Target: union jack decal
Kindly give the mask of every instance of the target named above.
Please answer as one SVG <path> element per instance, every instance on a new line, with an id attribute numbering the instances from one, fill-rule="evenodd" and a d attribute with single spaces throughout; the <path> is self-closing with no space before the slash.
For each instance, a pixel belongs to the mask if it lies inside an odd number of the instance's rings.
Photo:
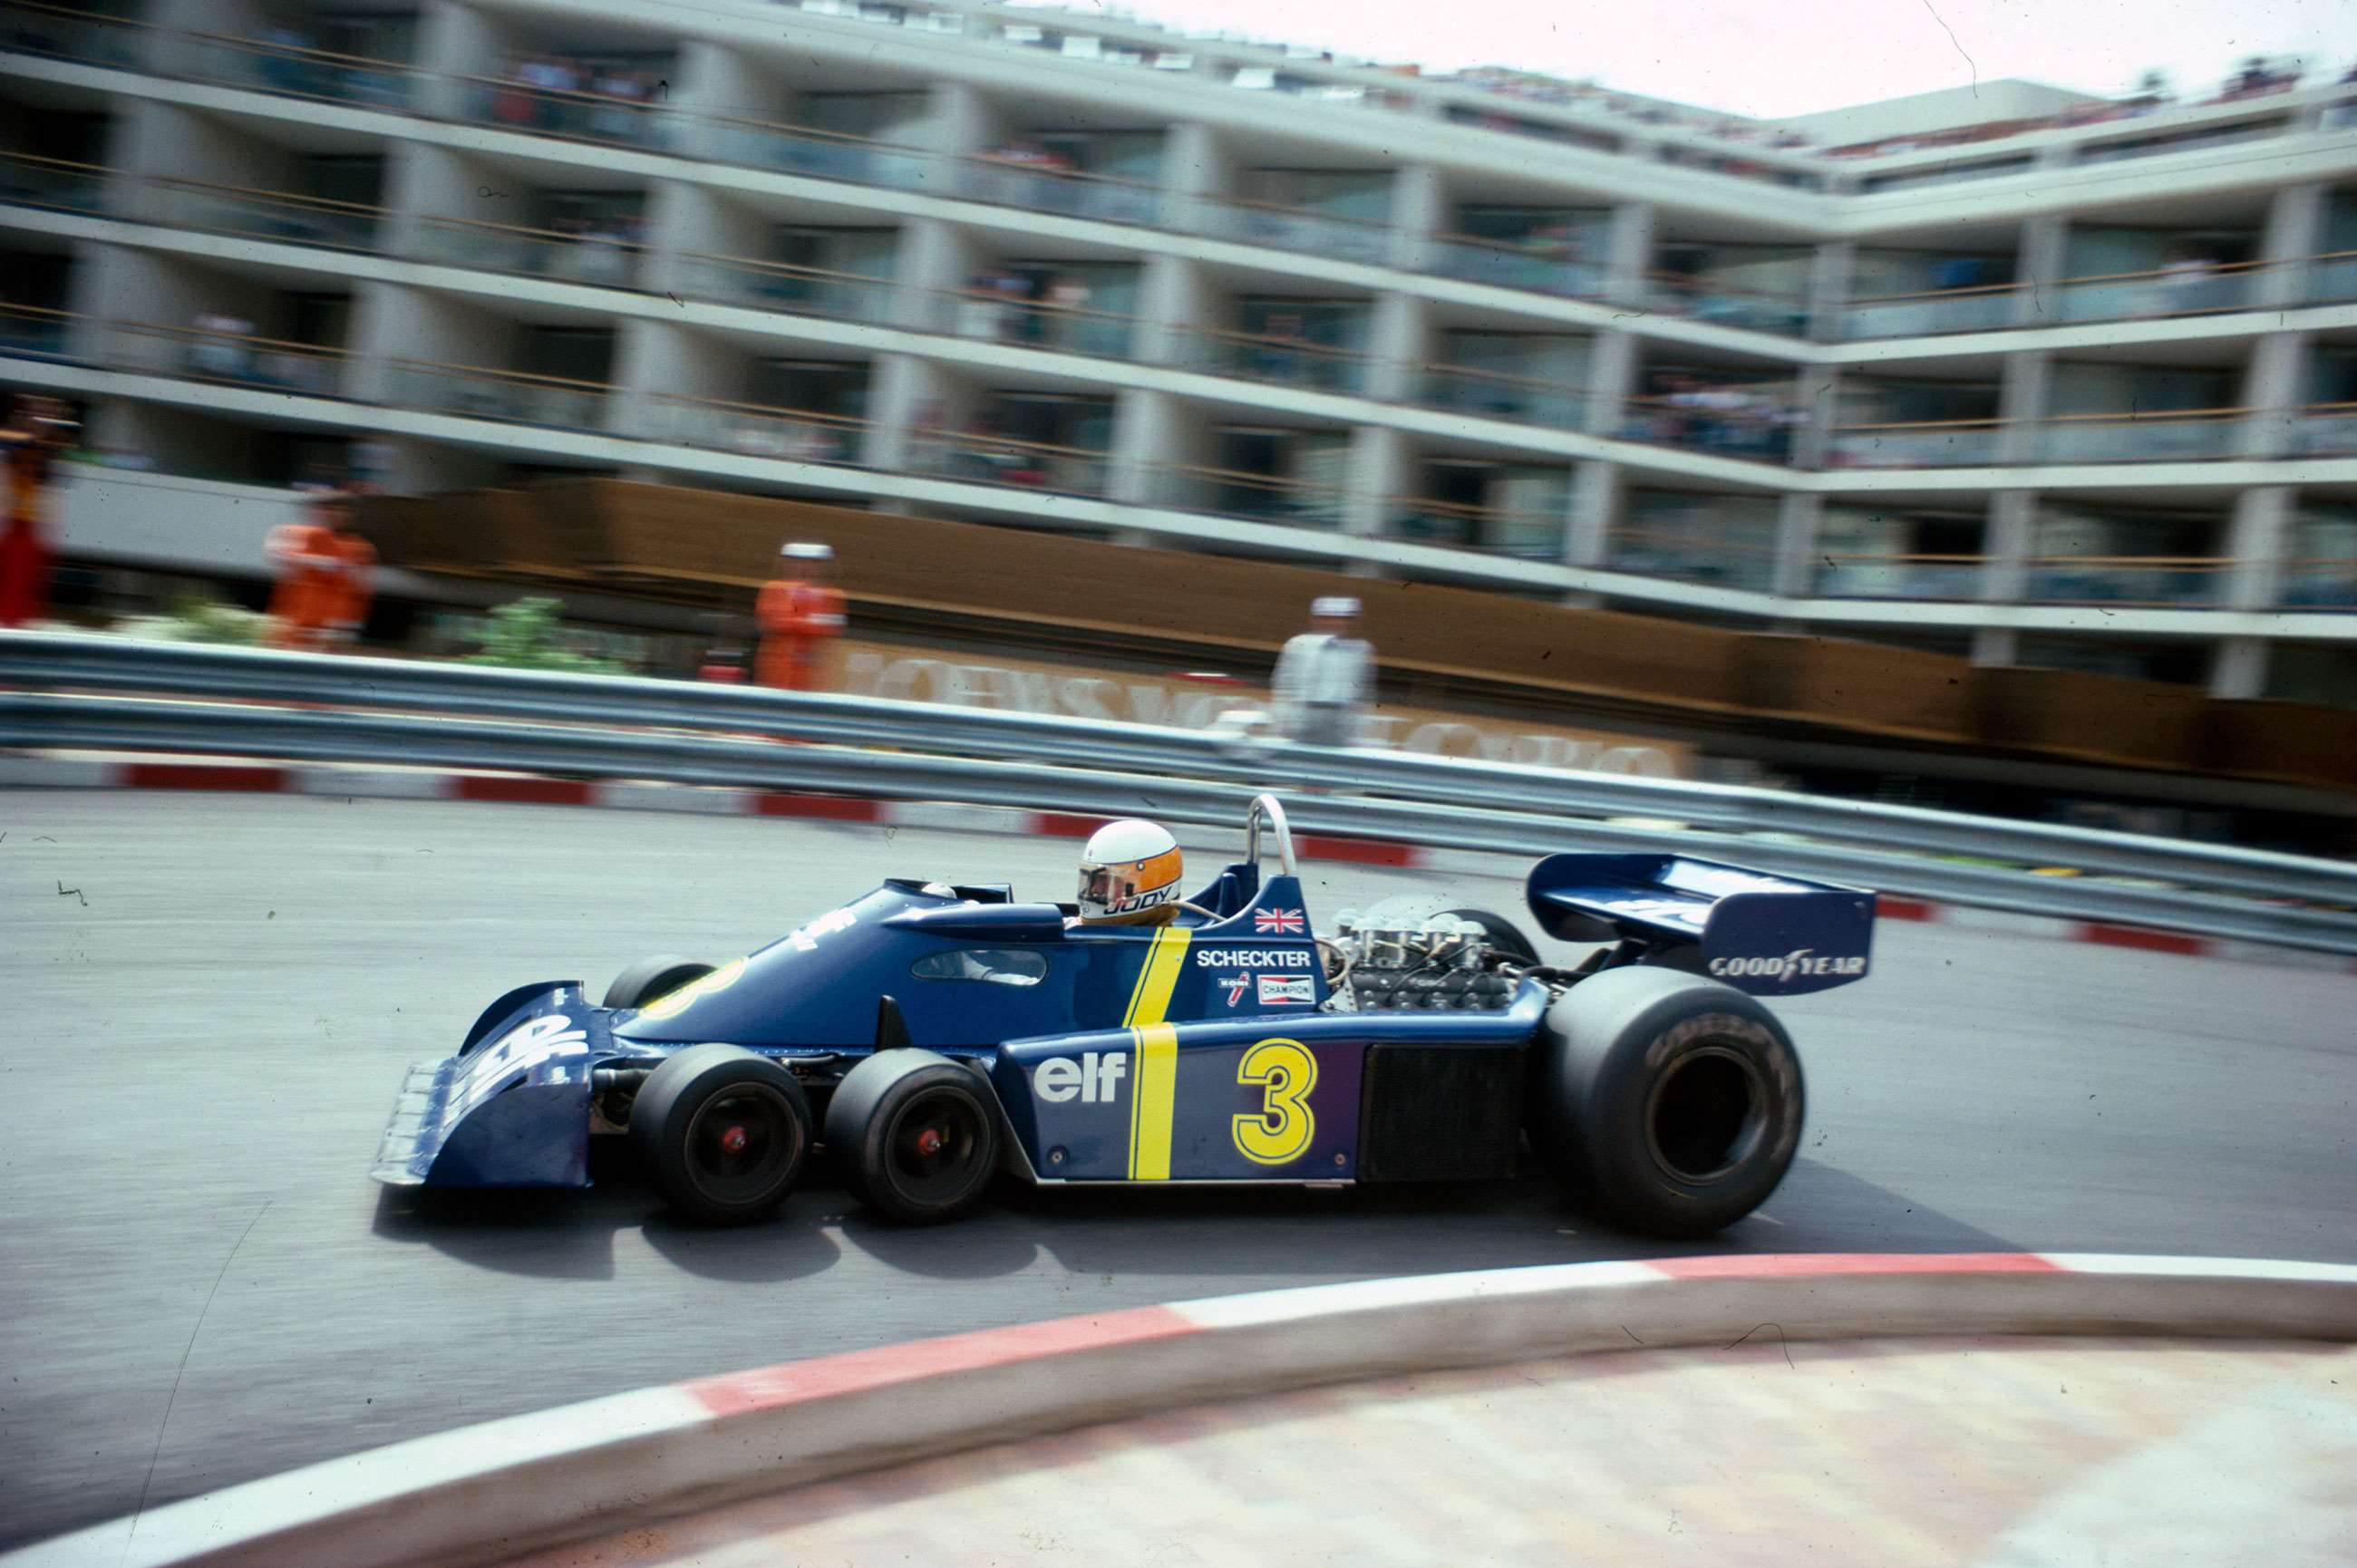
<path id="1" fill-rule="evenodd" d="M 1306 920 L 1300 910 L 1261 910 L 1254 913 L 1254 929 L 1256 932 L 1282 935 L 1306 935 Z"/>

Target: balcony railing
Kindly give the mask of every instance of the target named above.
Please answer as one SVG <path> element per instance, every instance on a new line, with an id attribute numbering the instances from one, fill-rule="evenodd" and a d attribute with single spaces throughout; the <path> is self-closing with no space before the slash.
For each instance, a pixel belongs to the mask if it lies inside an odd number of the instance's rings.
<path id="1" fill-rule="evenodd" d="M 405 112 L 416 107 L 431 78 L 404 63 L 341 55 L 298 46 L 274 44 L 199 32 L 179 32 L 155 27 L 146 33 L 149 68 L 163 74 L 230 84 L 265 92 L 358 107 Z"/>
<path id="2" fill-rule="evenodd" d="M 834 466 L 857 466 L 863 457 L 867 427 L 866 422 L 846 416 L 717 399 L 654 393 L 634 401 L 628 435 L 693 447 L 786 461 Z"/>
<path id="3" fill-rule="evenodd" d="M 1384 501 L 1386 533 L 1391 537 L 1416 542 L 1442 545 L 1534 561 L 1558 562 L 1563 558 L 1567 523 L 1566 511 L 1548 513 L 1520 511 L 1407 497 L 1392 497 Z"/>
<path id="4" fill-rule="evenodd" d="M 20 153 L 0 151 L 0 203 L 84 213 L 98 213 L 106 209 L 109 171 L 101 166 Z"/>
<path id="5" fill-rule="evenodd" d="M 1864 424 L 1837 427 L 1827 434 L 1824 466 L 1834 468 L 1904 468 L 1991 466 L 1997 461 L 2001 426 L 1996 420 L 1976 420 Z"/>
<path id="6" fill-rule="evenodd" d="M 340 348 L 260 338 L 251 334 L 136 323 L 106 323 L 97 357 L 110 367 L 227 386 L 318 397 L 345 396 L 348 357 Z"/>
<path id="7" fill-rule="evenodd" d="M 1976 597 L 1985 559 L 1977 555 L 1834 553 L 1820 554 L 1813 590 L 1820 596 L 1881 599 L 1969 601 Z"/>
<path id="8" fill-rule="evenodd" d="M 1313 343 L 1302 338 L 1261 336 L 1189 327 L 1176 331 L 1176 361 L 1180 367 L 1225 376 L 1345 394 L 1361 394 L 1368 389 L 1368 357 L 1355 351 Z"/>
<path id="9" fill-rule="evenodd" d="M 2115 605 L 2150 607 L 2212 606 L 2222 601 L 2228 577 L 2238 563 L 2230 558 L 2201 556 L 2042 556 L 2028 559 L 2022 603 Z"/>
<path id="10" fill-rule="evenodd" d="M 1862 297 L 1852 301 L 1841 316 L 1841 332 L 1844 338 L 1859 339 L 1948 334 L 2001 329 L 2012 324 L 2018 295 L 2015 285 L 1997 285 L 1959 289 Z"/>
<path id="11" fill-rule="evenodd" d="M 1699 322 L 1787 336 L 1806 336 L 1811 317 L 1806 300 L 1793 296 L 1737 287 L 1702 274 L 1646 274 L 1643 288 L 1647 307 Z"/>
<path id="12" fill-rule="evenodd" d="M 0 354 L 30 359 L 60 360 L 69 358 L 74 318 L 64 311 L 27 305 L 0 303 Z"/>
<path id="13" fill-rule="evenodd" d="M 178 228 L 291 243 L 363 251 L 378 249 L 382 234 L 383 209 L 361 204 L 188 180 L 150 177 L 136 183 L 140 195 L 126 204 L 145 220 Z"/>
<path id="14" fill-rule="evenodd" d="M 2258 276 L 2266 263 L 2238 263 L 2204 270 L 2165 269 L 2132 274 L 2097 275 L 2060 280 L 2050 293 L 2056 319 L 2066 322 L 2163 317 L 2248 309 L 2255 303 Z"/>
<path id="15" fill-rule="evenodd" d="M 882 324 L 892 319 L 896 285 L 888 279 L 746 258 L 683 252 L 672 276 L 674 289 L 689 297 L 761 309 L 842 320 Z"/>
<path id="16" fill-rule="evenodd" d="M 1415 367 L 1412 397 L 1420 406 L 1562 429 L 1579 429 L 1584 424 L 1587 403 L 1586 392 L 1556 382 L 1456 366 L 1425 365 Z"/>
<path id="17" fill-rule="evenodd" d="M 2303 411 L 2294 430 L 2293 455 L 2303 456 L 2357 455 L 2357 403 L 2337 403 L 2311 405 Z"/>
<path id="18" fill-rule="evenodd" d="M 2306 279 L 2305 296 L 2309 303 L 2337 303 L 2357 298 L 2357 252 L 2338 252 L 2325 253 L 2309 259 Z"/>
<path id="19" fill-rule="evenodd" d="M 385 401 L 394 406 L 505 423 L 583 431 L 604 432 L 609 401 L 615 390 L 608 384 L 472 366 L 400 359 L 386 361 Z"/>
<path id="20" fill-rule="evenodd" d="M 912 472 L 959 480 L 1011 487 L 1053 494 L 1101 497 L 1106 493 L 1110 460 L 1103 451 L 1014 439 L 988 431 L 916 430 L 908 437 L 908 466 Z"/>
<path id="21" fill-rule="evenodd" d="M 1620 435 L 1624 440 L 1676 447 L 1721 456 L 1782 465 L 1791 462 L 1794 434 L 1807 424 L 1807 412 L 1791 403 L 1765 397 L 1746 403 L 1711 401 L 1708 393 L 1696 398 L 1676 395 L 1630 399 Z"/>
<path id="22" fill-rule="evenodd" d="M 1605 566 L 1610 570 L 1717 586 L 1762 592 L 1773 585 L 1775 542 L 1768 531 L 1752 524 L 1713 527 L 1706 537 L 1698 530 L 1632 521 L 1608 530 Z"/>
<path id="23" fill-rule="evenodd" d="M 1209 237 L 1372 264 L 1387 264 L 1394 261 L 1394 231 L 1387 225 L 1237 198 L 1197 198 L 1185 227 L 1193 232 Z"/>
<path id="24" fill-rule="evenodd" d="M 2285 564 L 2278 603 L 2281 607 L 2290 609 L 2349 610 L 2357 607 L 2357 561 L 2343 557 L 2293 560 Z"/>
<path id="25" fill-rule="evenodd" d="M 1338 531 L 1345 525 L 1350 496 L 1345 486 L 1301 480 L 1283 476 L 1182 465 L 1158 465 L 1150 469 L 1149 503 L 1180 510 Z"/>
<path id="26" fill-rule="evenodd" d="M 2050 463 L 2087 463 L 2213 460 L 2235 456 L 2250 410 L 2236 408 L 2165 412 L 2147 414 L 2088 414 L 2058 416 L 2045 422 L 2038 459 Z"/>
<path id="27" fill-rule="evenodd" d="M 1438 235 L 1424 243 L 1424 270 L 1439 275 L 1491 285 L 1571 298 L 1595 298 L 1604 294 L 1607 275 L 1604 267 L 1571 254 L 1560 246 L 1535 243 L 1521 246 L 1455 235 Z"/>
<path id="28" fill-rule="evenodd" d="M 642 245 L 617 232 L 550 231 L 431 215 L 417 221 L 410 242 L 410 252 L 416 259 L 450 265 L 530 275 L 593 286 L 635 290 L 642 287 Z"/>
<path id="29" fill-rule="evenodd" d="M 921 329 L 1041 350 L 1124 360 L 1135 353 L 1139 322 L 1130 316 L 1054 303 L 1047 299 L 1015 298 L 985 290 L 931 291 L 920 304 L 915 326 Z"/>

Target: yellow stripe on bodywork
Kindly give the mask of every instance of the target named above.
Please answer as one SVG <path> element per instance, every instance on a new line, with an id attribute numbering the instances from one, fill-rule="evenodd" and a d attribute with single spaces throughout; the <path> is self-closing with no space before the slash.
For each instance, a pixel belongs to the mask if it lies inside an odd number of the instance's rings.
<path id="1" fill-rule="evenodd" d="M 1161 1024 L 1164 1019 L 1190 943 L 1190 930 L 1174 926 L 1157 931 L 1121 1024 L 1126 1028 Z"/>
<path id="2" fill-rule="evenodd" d="M 1168 1181 L 1175 1102 L 1177 1026 L 1158 1023 L 1131 1030 L 1135 1043 L 1128 1175 L 1133 1181 Z"/>

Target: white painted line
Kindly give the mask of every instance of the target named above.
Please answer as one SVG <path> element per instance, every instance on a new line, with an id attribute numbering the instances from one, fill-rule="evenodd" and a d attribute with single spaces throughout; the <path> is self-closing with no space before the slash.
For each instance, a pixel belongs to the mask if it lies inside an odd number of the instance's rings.
<path id="1" fill-rule="evenodd" d="M 2041 1255 L 2059 1268 L 2083 1274 L 2137 1275 L 2184 1278 L 2253 1278 L 2275 1281 L 2357 1284 L 2357 1265 L 2285 1261 L 2155 1255 L 2050 1253 Z"/>
<path id="2" fill-rule="evenodd" d="M 1663 1283 L 1667 1276 L 1641 1262 L 1602 1262 L 1362 1281 L 1293 1288 L 1174 1304 L 1173 1309 L 1205 1328 L 1231 1328 L 1311 1317 L 1458 1301 L 1469 1301 L 1567 1290 Z"/>
<path id="3" fill-rule="evenodd" d="M 711 815 L 745 815 L 754 811 L 755 792 L 729 788 L 708 788 L 640 781 L 598 783 L 592 786 L 590 805 L 625 810 Z"/>

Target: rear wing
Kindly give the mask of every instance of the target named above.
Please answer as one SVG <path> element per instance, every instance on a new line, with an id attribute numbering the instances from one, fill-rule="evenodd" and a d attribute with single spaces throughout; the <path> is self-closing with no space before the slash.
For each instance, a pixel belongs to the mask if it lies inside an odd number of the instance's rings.
<path id="1" fill-rule="evenodd" d="M 1876 896 L 1864 890 L 1811 882 L 1675 854 L 1566 853 L 1539 861 L 1528 878 L 1527 897 L 1533 915 L 1549 934 L 1567 941 L 1627 940 L 1663 956 L 1682 949 L 1701 971 L 1756 995 L 1788 995 L 1824 990 L 1860 979 L 1868 972 Z"/>

